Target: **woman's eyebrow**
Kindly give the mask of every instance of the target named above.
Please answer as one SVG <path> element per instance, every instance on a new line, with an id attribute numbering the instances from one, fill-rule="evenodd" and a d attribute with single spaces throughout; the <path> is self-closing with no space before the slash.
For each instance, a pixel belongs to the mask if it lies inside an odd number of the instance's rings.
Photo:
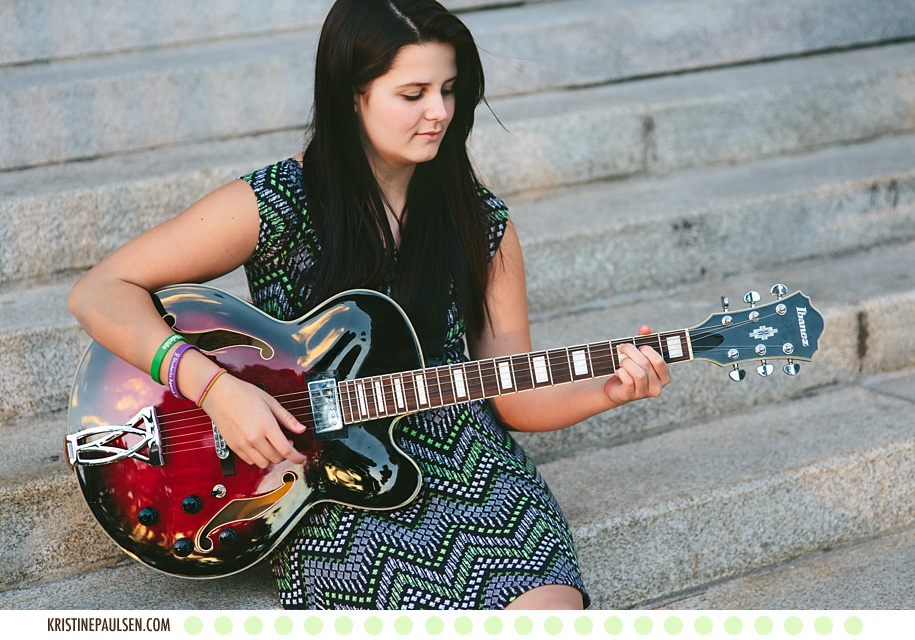
<path id="1" fill-rule="evenodd" d="M 434 83 L 428 82 L 414 81 L 416 82 L 408 82 L 397 86 L 396 88 L 419 87 L 424 87 L 429 86 Z M 453 76 L 442 83 L 443 84 L 447 84 L 456 80 L 457 76 Z"/>

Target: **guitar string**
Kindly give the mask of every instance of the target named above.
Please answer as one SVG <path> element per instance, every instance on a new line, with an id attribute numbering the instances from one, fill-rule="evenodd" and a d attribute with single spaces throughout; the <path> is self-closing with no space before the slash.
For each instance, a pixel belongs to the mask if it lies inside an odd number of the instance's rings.
<path id="1" fill-rule="evenodd" d="M 672 331 L 611 341 L 536 352 L 483 361 L 475 361 L 440 367 L 366 377 L 358 379 L 370 382 L 378 381 L 383 386 L 385 377 L 407 379 L 413 374 L 435 377 L 434 385 L 438 387 L 438 395 L 443 404 L 426 402 L 420 404 L 416 389 L 403 388 L 404 401 L 419 408 L 421 404 L 430 404 L 430 406 L 441 406 L 458 403 L 453 388 L 442 390 L 441 375 L 446 373 L 446 387 L 450 384 L 447 374 L 459 368 L 466 372 L 468 366 L 472 367 L 476 364 L 481 387 L 485 398 L 488 384 L 499 389 L 500 374 L 495 370 L 501 360 L 511 362 L 515 358 L 529 358 L 534 354 L 547 356 L 550 362 L 552 372 L 554 357 L 568 358 L 570 352 L 586 348 L 590 352 L 591 372 L 579 378 L 600 377 L 601 374 L 594 375 L 594 371 L 600 371 L 602 367 L 609 366 L 611 375 L 618 367 L 613 347 L 623 344 L 640 342 L 650 344 L 657 341 L 661 347 L 661 339 L 665 336 L 678 336 L 684 331 Z M 159 417 L 166 420 L 174 420 L 174 424 L 170 426 L 170 433 L 161 437 L 163 443 L 167 441 L 174 446 L 181 437 L 198 439 L 199 434 L 212 433 L 212 424 L 208 415 L 199 408 L 195 408 L 169 414 L 163 414 Z M 284 406 L 301 422 L 309 422 L 311 405 L 307 402 L 309 391 L 298 391 L 275 396 L 278 401 L 294 398 L 298 401 L 304 401 L 305 405 L 293 406 L 288 402 Z M 393 410 L 389 410 L 389 399 L 382 397 L 382 403 L 375 402 L 373 393 L 371 403 L 375 418 L 366 413 L 367 419 L 374 419 L 405 413 L 396 410 L 396 403 Z M 720 327 L 706 333 L 696 332 L 694 336 L 701 338 L 736 329 L 746 325 L 755 324 L 764 319 L 754 322 L 746 321 Z M 514 391 L 524 384 L 524 390 L 536 388 L 536 383 L 525 375 L 513 379 Z M 352 385 L 342 388 L 350 414 L 355 415 L 353 401 L 351 397 Z M 575 379 L 572 364 L 568 363 L 568 383 Z M 184 418 L 175 418 L 183 414 L 192 421 L 179 425 Z M 715 347 L 707 351 L 723 351 L 729 347 Z M 299 416 L 295 416 L 295 410 L 306 409 Z M 306 424 L 306 433 L 315 429 Z M 367 399 L 365 411 L 369 411 Z M 201 413 L 205 417 L 198 421 Z M 203 431 L 196 431 L 201 427 L 205 427 Z M 355 382 L 355 379 L 343 382 Z M 532 363 L 528 362 L 529 369 Z M 468 398 L 474 400 L 481 398 Z"/>

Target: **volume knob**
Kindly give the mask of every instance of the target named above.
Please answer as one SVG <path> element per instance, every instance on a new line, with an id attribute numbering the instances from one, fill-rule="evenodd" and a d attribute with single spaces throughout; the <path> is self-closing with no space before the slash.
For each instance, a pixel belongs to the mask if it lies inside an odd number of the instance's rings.
<path id="1" fill-rule="evenodd" d="M 224 546 L 230 546 L 237 542 L 239 536 L 237 532 L 234 528 L 226 528 L 219 533 L 218 538 L 220 544 Z"/>
<path id="2" fill-rule="evenodd" d="M 176 556 L 181 557 L 186 557 L 190 555 L 194 548 L 193 542 L 187 538 L 180 538 L 174 543 L 173 550 Z"/>
<path id="3" fill-rule="evenodd" d="M 202 500 L 197 495 L 189 495 L 181 502 L 181 507 L 184 512 L 188 514 L 195 514 L 201 511 L 203 504 Z"/>
<path id="4" fill-rule="evenodd" d="M 159 513 L 154 507 L 145 507 L 139 511 L 137 517 L 139 523 L 147 527 L 151 526 L 157 523 L 159 518 Z"/>

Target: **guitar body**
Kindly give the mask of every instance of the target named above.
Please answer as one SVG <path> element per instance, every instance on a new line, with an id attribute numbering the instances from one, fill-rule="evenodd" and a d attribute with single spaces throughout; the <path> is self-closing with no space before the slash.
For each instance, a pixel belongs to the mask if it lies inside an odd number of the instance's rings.
<path id="1" fill-rule="evenodd" d="M 82 492 L 95 518 L 118 545 L 144 564 L 169 574 L 192 578 L 221 577 L 248 568 L 269 554 L 312 506 L 326 500 L 369 509 L 394 509 L 416 497 L 422 480 L 418 467 L 392 441 L 396 417 L 351 424 L 330 434 L 315 437 L 313 429 L 291 439 L 308 460 L 304 466 L 286 462 L 263 469 L 247 464 L 220 446 L 208 417 L 190 400 L 177 399 L 145 373 L 120 360 L 97 343 L 92 343 L 80 364 L 72 390 L 69 411 L 70 435 L 104 426 L 136 423 L 137 413 L 153 409 L 161 444 L 142 446 L 142 436 L 126 432 L 107 442 L 106 447 L 121 450 L 136 448 L 150 460 L 129 456 L 107 463 L 82 462 L 74 466 Z M 279 322 L 232 295 L 204 285 L 179 285 L 156 292 L 166 318 L 175 329 L 236 377 L 257 385 L 282 402 L 306 426 L 315 427 L 305 387 L 313 376 L 331 374 L 337 381 L 419 368 L 424 365 L 416 336 L 406 316 L 389 298 L 370 291 L 350 291 L 329 300 L 296 321 Z"/>

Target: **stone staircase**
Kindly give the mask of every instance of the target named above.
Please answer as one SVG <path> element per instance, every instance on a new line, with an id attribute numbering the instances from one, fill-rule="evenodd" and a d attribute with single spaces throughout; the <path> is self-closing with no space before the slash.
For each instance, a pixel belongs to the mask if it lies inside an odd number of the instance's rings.
<path id="1" fill-rule="evenodd" d="M 481 176 L 508 202 L 524 246 L 535 347 L 546 348 L 630 335 L 644 321 L 661 331 L 693 326 L 718 309 L 718 299 L 780 282 L 805 291 L 827 320 L 819 351 L 798 377 L 750 378 L 735 385 L 723 369 L 698 361 L 674 367 L 674 381 L 657 401 L 636 403 L 561 432 L 518 436 L 556 492 L 573 528 L 595 608 L 640 607 L 913 607 L 915 599 L 838 600 L 795 572 L 805 600 L 753 600 L 759 576 L 828 551 L 897 559 L 915 527 L 915 335 L 906 322 L 915 314 L 915 0 L 551 0 L 505 3 L 498 0 L 450 0 L 444 4 L 461 12 L 484 52 L 490 108 L 481 107 L 472 145 Z M 159 574 L 131 561 L 108 540 L 89 514 L 61 449 L 72 373 L 89 340 L 65 309 L 65 296 L 79 274 L 129 238 L 178 212 L 219 183 L 301 150 L 317 32 L 331 0 L 122 3 L 105 10 L 90 0 L 13 1 L 0 6 L 0 65 L 0 608 L 276 608 L 270 573 L 264 564 L 220 581 L 186 581 Z M 233 272 L 216 284 L 244 295 L 242 275 Z"/>

